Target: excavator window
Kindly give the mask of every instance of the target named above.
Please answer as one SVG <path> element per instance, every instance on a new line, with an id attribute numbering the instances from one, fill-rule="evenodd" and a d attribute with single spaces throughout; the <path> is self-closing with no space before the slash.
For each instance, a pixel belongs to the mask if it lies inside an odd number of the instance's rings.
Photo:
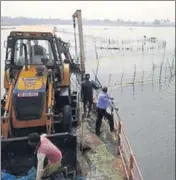
<path id="1" fill-rule="evenodd" d="M 53 41 L 54 39 L 54 47 L 55 45 L 57 59 L 59 60 L 59 64 L 63 63 L 62 62 L 62 57 L 57 45 L 56 40 L 54 37 Z"/>
<path id="2" fill-rule="evenodd" d="M 35 65 L 42 65 L 43 63 L 42 59 L 48 60 L 46 62 L 48 66 L 53 66 L 54 64 L 54 57 L 50 42 L 47 40 L 40 40 L 22 39 L 18 39 L 15 44 L 14 59 L 14 64 L 18 66 L 23 66 L 25 63 L 25 54 L 24 49 L 22 45 L 23 43 L 26 44 L 27 48 L 27 54 L 28 64 Z"/>
<path id="3" fill-rule="evenodd" d="M 6 60 L 11 60 L 12 54 L 13 45 L 13 41 L 12 38 L 8 37 L 7 45 L 6 50 Z"/>

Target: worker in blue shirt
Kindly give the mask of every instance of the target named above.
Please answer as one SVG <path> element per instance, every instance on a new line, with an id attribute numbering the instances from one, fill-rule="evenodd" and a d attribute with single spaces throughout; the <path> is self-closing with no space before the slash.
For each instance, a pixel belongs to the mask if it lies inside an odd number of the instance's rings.
<path id="1" fill-rule="evenodd" d="M 99 135 L 101 134 L 101 130 L 100 132 L 103 117 L 107 119 L 110 127 L 110 131 L 113 132 L 115 131 L 114 127 L 114 123 L 113 116 L 106 111 L 106 110 L 108 107 L 116 109 L 118 108 L 114 108 L 111 102 L 111 99 L 107 93 L 108 89 L 109 88 L 105 87 L 103 88 L 102 89 L 102 93 L 99 93 L 98 97 L 97 106 L 97 117 L 95 131 L 96 131 L 96 135 L 100 136 Z"/>

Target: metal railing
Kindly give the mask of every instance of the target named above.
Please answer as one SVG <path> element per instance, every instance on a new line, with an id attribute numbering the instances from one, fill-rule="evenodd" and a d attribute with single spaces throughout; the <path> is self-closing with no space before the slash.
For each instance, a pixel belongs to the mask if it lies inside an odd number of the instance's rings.
<path id="1" fill-rule="evenodd" d="M 117 156 L 121 156 L 123 164 L 125 171 L 126 176 L 125 179 L 130 180 L 143 180 L 143 177 L 141 173 L 138 165 L 131 147 L 130 144 L 129 140 L 126 134 L 124 129 L 123 124 L 117 111 L 116 112 L 114 118 L 115 129 L 116 128 L 119 130 L 116 132 L 117 142 Z"/>

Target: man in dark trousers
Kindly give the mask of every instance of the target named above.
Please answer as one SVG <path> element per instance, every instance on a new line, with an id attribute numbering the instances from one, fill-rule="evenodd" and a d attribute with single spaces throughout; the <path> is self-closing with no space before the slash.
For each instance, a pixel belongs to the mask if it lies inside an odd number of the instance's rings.
<path id="1" fill-rule="evenodd" d="M 104 87 L 103 86 L 101 94 L 100 92 L 98 96 L 97 107 L 97 117 L 95 131 L 96 131 L 96 135 L 100 136 L 99 135 L 101 134 L 101 130 L 100 132 L 103 117 L 107 119 L 110 127 L 110 131 L 113 132 L 115 131 L 114 127 L 114 123 L 113 116 L 106 111 L 108 107 L 113 108 L 119 110 L 116 108 L 114 108 L 111 102 L 111 98 L 109 97 L 107 93 L 108 89 L 107 87 Z"/>
<path id="2" fill-rule="evenodd" d="M 82 84 L 81 93 L 82 100 L 84 109 L 84 116 L 86 113 L 86 109 L 88 104 L 88 115 L 87 115 L 89 118 L 93 102 L 93 86 L 89 79 L 90 79 L 90 74 L 85 74 L 85 80 Z"/>

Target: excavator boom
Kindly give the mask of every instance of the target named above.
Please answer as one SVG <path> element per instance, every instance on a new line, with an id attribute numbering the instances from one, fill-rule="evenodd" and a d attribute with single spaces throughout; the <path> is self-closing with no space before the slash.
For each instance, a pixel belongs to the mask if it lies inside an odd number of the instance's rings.
<path id="1" fill-rule="evenodd" d="M 73 16 L 73 26 L 75 30 L 76 26 L 76 20 L 77 18 L 78 27 L 79 41 L 80 57 L 80 68 L 83 75 L 85 72 L 85 58 L 84 47 L 83 32 L 82 23 L 82 19 L 81 10 L 78 10 L 73 14 L 72 18 Z"/>

